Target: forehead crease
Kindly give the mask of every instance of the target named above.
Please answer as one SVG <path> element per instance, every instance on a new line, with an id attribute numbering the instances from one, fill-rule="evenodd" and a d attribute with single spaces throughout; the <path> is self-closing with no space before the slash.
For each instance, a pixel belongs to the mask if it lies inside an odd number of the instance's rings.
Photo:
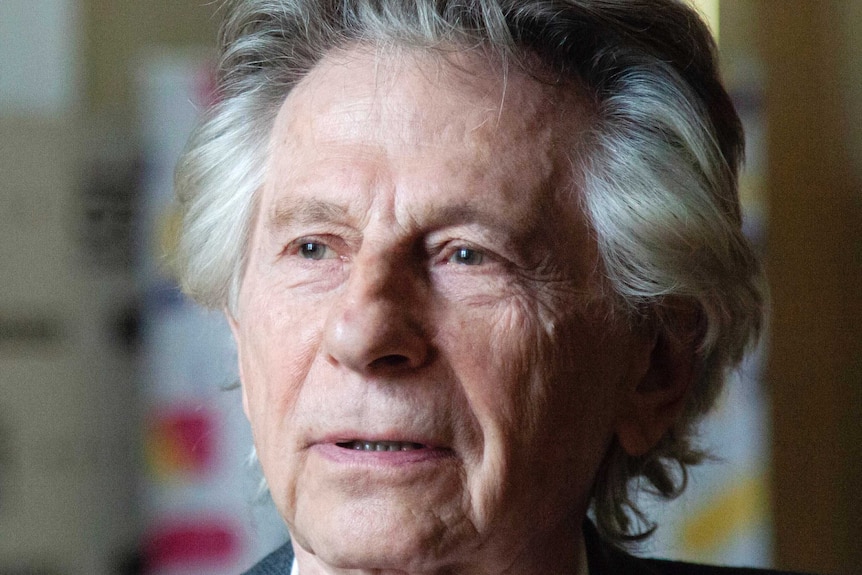
<path id="1" fill-rule="evenodd" d="M 270 214 L 269 221 L 270 227 L 277 228 L 286 226 L 290 224 L 302 224 L 326 221 L 334 221 L 343 220 L 347 215 L 346 207 L 317 198 L 298 198 L 291 196 L 286 196 L 276 202 Z"/>

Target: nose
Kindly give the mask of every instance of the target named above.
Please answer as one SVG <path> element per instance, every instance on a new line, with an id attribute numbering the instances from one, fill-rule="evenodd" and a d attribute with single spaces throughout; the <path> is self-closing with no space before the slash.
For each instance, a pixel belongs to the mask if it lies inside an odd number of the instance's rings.
<path id="1" fill-rule="evenodd" d="M 366 375 L 377 375 L 414 369 L 425 364 L 431 354 L 423 319 L 424 312 L 422 281 L 410 267 L 383 257 L 356 258 L 352 264 L 347 284 L 329 313 L 324 338 L 324 347 L 330 361 Z"/>

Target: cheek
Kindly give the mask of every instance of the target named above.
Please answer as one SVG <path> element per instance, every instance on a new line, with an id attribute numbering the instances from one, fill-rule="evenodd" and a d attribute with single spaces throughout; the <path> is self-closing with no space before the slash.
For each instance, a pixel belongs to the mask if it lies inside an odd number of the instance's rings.
<path id="1" fill-rule="evenodd" d="M 625 362 L 619 349 L 625 345 L 623 339 L 605 335 L 610 328 L 600 320 L 594 321 L 575 311 L 584 309 L 583 302 L 564 300 L 548 305 L 525 295 L 511 297 L 498 305 L 481 310 L 475 310 L 459 325 L 462 332 L 452 338 L 463 343 L 456 346 L 455 367 L 473 408 L 485 431 L 491 430 L 514 449 L 533 449 L 535 445 L 550 442 L 575 451 L 586 444 L 604 444 L 612 429 L 613 408 Z"/>
<path id="2" fill-rule="evenodd" d="M 569 509 L 583 504 L 595 471 L 599 465 L 610 436 L 607 406 L 609 400 L 590 365 L 601 353 L 600 346 L 583 344 L 578 338 L 585 338 L 586 323 L 575 316 L 540 307 L 532 298 L 510 298 L 506 304 L 487 309 L 480 315 L 477 309 L 457 325 L 460 331 L 447 333 L 457 345 L 449 346 L 452 366 L 479 427 L 482 440 L 482 451 L 472 468 L 469 483 L 481 515 L 493 516 L 502 504 L 507 513 L 533 513 L 540 510 L 547 518 L 556 517 L 560 506 Z"/>
<path id="3" fill-rule="evenodd" d="M 546 349 L 550 346 L 552 338 L 544 331 L 533 303 L 528 298 L 510 297 L 494 305 L 480 306 L 464 310 L 458 321 L 442 323 L 454 327 L 443 333 L 443 346 L 473 413 L 481 426 L 487 450 L 497 444 L 514 446 L 523 439 L 532 435 L 537 421 L 541 417 L 549 382 L 553 380 L 553 368 L 548 365 Z"/>
<path id="4" fill-rule="evenodd" d="M 242 384 L 255 447 L 274 502 L 284 517 L 288 517 L 295 503 L 296 481 L 301 462 L 297 457 L 300 444 L 295 415 L 301 401 L 306 381 L 318 348 L 319 332 L 313 321 L 295 321 L 300 313 L 285 306 L 277 298 L 267 298 L 256 305 L 244 307 L 241 317 L 242 327 L 238 343 L 243 376 Z"/>
<path id="5" fill-rule="evenodd" d="M 307 312 L 315 306 L 303 307 L 286 305 L 286 299 L 277 297 L 255 297 L 255 292 L 250 290 L 244 305 L 241 309 L 239 337 L 237 342 L 240 353 L 242 383 L 256 442 L 260 446 L 281 433 L 279 428 L 288 424 L 319 347 L 322 320 Z"/>

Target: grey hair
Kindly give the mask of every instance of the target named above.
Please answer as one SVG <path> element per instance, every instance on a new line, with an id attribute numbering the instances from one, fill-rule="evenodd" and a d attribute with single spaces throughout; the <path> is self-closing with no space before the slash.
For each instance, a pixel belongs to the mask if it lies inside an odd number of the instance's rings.
<path id="1" fill-rule="evenodd" d="M 203 304 L 235 313 L 257 193 L 262 184 L 270 129 L 287 94 L 329 51 L 360 42 L 444 50 L 477 48 L 534 74 L 536 58 L 541 62 L 543 80 L 586 88 L 594 103 L 593 123 L 583 144 L 571 152 L 574 169 L 585 187 L 577 199 L 592 225 L 602 262 L 602 269 L 616 307 L 635 324 L 647 322 L 665 336 L 698 343 L 699 372 L 682 417 L 648 454 L 633 458 L 613 444 L 593 488 L 592 511 L 601 534 L 620 543 L 644 538 L 653 528 L 634 500 L 640 484 L 662 497 L 673 498 L 684 490 L 688 467 L 704 457 L 693 439 L 697 423 L 711 408 L 729 369 L 735 367 L 762 327 L 765 291 L 760 264 L 742 234 L 736 178 L 744 147 L 741 123 L 718 76 L 715 46 L 706 26 L 694 11 L 678 0 L 264 0 L 232 0 L 220 35 L 219 100 L 193 135 L 177 169 L 176 188 L 183 215 L 183 228 L 177 259 L 185 291 Z M 679 307 L 692 310 L 697 322 L 679 321 Z"/>

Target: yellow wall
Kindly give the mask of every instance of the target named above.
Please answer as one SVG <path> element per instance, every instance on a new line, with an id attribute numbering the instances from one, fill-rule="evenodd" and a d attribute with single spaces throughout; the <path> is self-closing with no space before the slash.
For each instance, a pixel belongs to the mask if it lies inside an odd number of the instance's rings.
<path id="1" fill-rule="evenodd" d="M 862 169 L 850 159 L 859 157 L 860 87 L 862 80 L 859 34 L 862 30 L 862 10 L 855 0 L 757 0 L 759 32 L 766 73 L 767 141 L 767 198 L 769 213 L 768 264 L 773 296 L 773 315 L 768 376 L 774 407 L 774 492 L 778 559 L 781 565 L 824 573 L 850 574 L 862 571 L 862 548 L 857 541 L 862 529 L 862 373 L 860 362 L 862 267 Z"/>
<path id="2" fill-rule="evenodd" d="M 133 78 L 135 62 L 142 52 L 152 47 L 207 47 L 215 50 L 220 2 L 200 0 L 82 0 L 83 51 L 87 100 L 91 108 L 101 113 L 106 111 L 122 118 L 132 116 L 134 109 Z"/>

